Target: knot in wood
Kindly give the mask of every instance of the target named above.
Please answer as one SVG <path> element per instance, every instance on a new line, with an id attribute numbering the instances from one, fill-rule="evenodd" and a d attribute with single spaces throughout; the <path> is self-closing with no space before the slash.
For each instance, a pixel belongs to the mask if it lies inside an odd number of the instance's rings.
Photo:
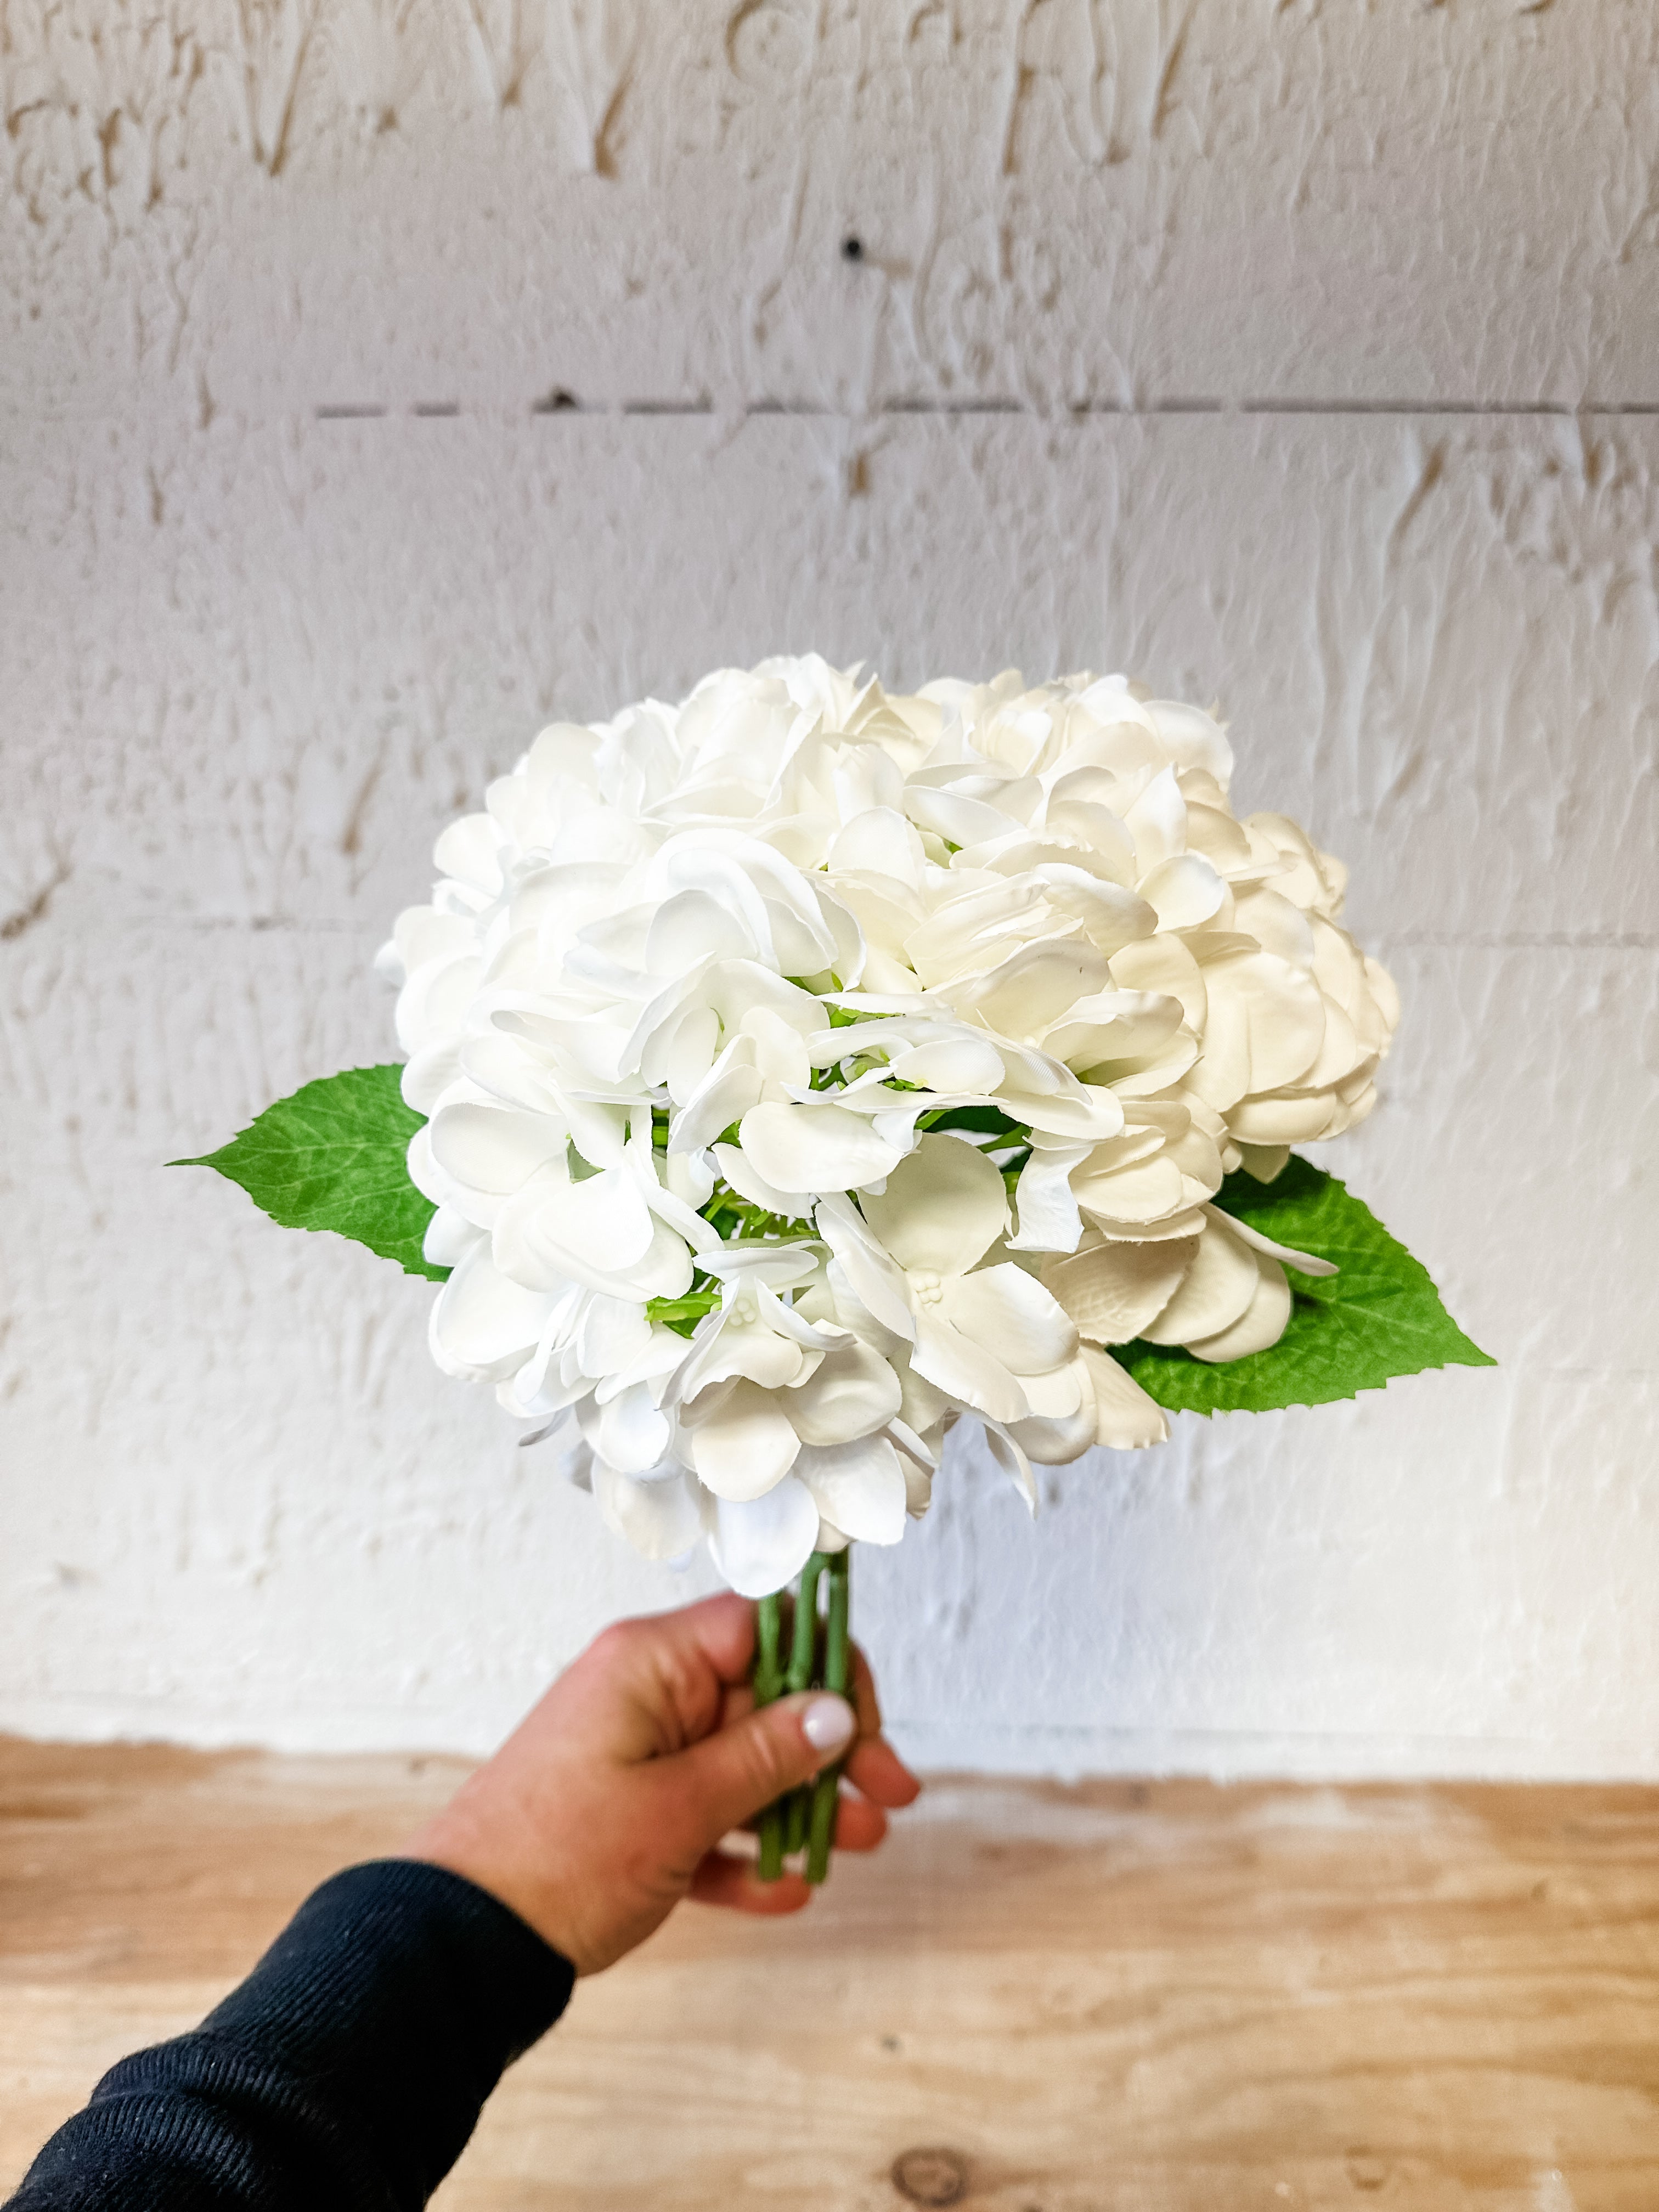
<path id="1" fill-rule="evenodd" d="M 969 2178 L 969 2163 L 963 2154 L 947 2148 L 916 2148 L 901 2154 L 893 2163 L 890 2178 L 898 2194 L 910 2203 L 928 2207 L 944 2207 L 958 2203 L 967 2193 Z"/>
<path id="2" fill-rule="evenodd" d="M 1354 2190 L 1370 2192 L 1382 2190 L 1389 2179 L 1391 2169 L 1389 2162 L 1365 2147 L 1351 2148 L 1346 2155 L 1346 2175 Z"/>

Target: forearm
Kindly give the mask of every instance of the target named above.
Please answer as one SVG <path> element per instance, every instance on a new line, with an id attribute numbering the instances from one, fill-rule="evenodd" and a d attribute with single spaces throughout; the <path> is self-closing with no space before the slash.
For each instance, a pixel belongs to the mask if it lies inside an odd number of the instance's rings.
<path id="1" fill-rule="evenodd" d="M 559 2016 L 574 1978 L 569 1964 L 497 1900 L 456 1875 L 418 1861 L 387 1860 L 349 1869 L 309 1898 L 254 1971 L 193 2033 L 119 2063 L 41 2153 L 6 2212 L 68 2212 L 106 2206 L 131 2212 L 307 2205 L 316 2212 L 398 2212 L 422 2205 L 460 2153 L 499 2075 Z"/>

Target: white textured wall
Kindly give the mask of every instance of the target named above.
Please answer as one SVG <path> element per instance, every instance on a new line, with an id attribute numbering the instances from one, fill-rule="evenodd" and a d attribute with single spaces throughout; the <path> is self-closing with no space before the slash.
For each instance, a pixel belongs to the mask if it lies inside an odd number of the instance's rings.
<path id="1" fill-rule="evenodd" d="M 691 1586 L 631 1560 L 477 1395 L 428 1368 L 422 1287 L 352 1247 L 275 1230 L 217 1179 L 158 1165 L 216 1142 L 295 1083 L 389 1050 L 388 1008 L 365 966 L 389 914 L 424 890 L 432 834 L 553 713 L 596 714 L 724 662 L 813 646 L 891 675 L 1127 666 L 1231 714 L 1246 803 L 1292 809 L 1354 865 L 1353 921 L 1400 976 L 1407 1016 L 1378 1116 L 1332 1161 L 1428 1261 L 1500 1370 L 1423 1377 L 1342 1409 L 1180 1424 L 1171 1448 L 1060 1473 L 1037 1526 L 971 1462 L 896 1555 L 860 1557 L 859 1609 L 902 1736 L 922 1757 L 1015 1767 L 1659 1773 L 1659 1502 L 1652 1157 L 1659 1142 L 1659 20 L 1645 0 L 8 0 L 0 9 L 0 661 L 3 1311 L 0 1317 L 0 1725 L 300 1744 L 486 1744 L 603 1617 Z"/>

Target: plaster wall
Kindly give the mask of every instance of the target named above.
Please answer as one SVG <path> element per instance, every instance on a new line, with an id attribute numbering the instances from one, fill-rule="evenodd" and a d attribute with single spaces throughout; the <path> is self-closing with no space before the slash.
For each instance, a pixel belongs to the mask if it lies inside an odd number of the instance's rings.
<path id="1" fill-rule="evenodd" d="M 1169 1449 L 1050 1473 L 1036 1524 L 969 1450 L 898 1553 L 860 1555 L 858 1606 L 898 1736 L 923 1760 L 1013 1770 L 1588 1775 L 1659 1774 L 1659 1381 L 1652 1290 L 1659 1110 L 1659 21 L 1650 8 L 1146 0 L 634 6 L 587 0 L 89 0 L 0 15 L 0 1727 L 304 1747 L 488 1745 L 603 1619 L 708 1585 L 634 1560 L 492 1407 L 428 1363 L 422 1286 L 341 1242 L 277 1231 L 216 1178 L 167 1170 L 305 1079 L 390 1054 L 390 1007 L 367 963 L 392 912 L 425 891 L 432 836 L 548 719 L 683 689 L 708 666 L 811 647 L 890 675 L 1127 667 L 1231 716 L 1243 803 L 1294 811 L 1353 866 L 1351 922 L 1398 975 L 1407 1013 L 1376 1119 L 1325 1156 L 1423 1257 L 1498 1370 L 1427 1376 L 1337 1409 L 1179 1423 Z"/>

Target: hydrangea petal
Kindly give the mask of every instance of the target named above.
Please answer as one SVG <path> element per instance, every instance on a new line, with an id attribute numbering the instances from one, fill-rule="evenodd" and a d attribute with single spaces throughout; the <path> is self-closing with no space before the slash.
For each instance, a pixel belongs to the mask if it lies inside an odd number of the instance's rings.
<path id="1" fill-rule="evenodd" d="M 933 1310 L 916 1316 L 916 1344 L 909 1363 L 915 1372 L 951 1400 L 992 1419 L 1013 1421 L 1025 1417 L 1030 1408 L 1020 1385 L 1000 1360 Z"/>
<path id="2" fill-rule="evenodd" d="M 478 1244 L 488 1242 L 488 1232 L 475 1225 L 453 1207 L 441 1204 L 434 1213 L 422 1237 L 422 1256 L 431 1265 L 454 1268 Z"/>
<path id="3" fill-rule="evenodd" d="M 1195 1358 L 1215 1363 L 1240 1358 L 1266 1349 L 1278 1341 L 1289 1321 L 1292 1307 L 1291 1292 L 1283 1267 L 1267 1255 L 1258 1252 L 1252 1255 L 1259 1274 L 1256 1291 L 1244 1313 L 1228 1328 L 1211 1337 L 1190 1340 L 1187 1347 Z"/>
<path id="4" fill-rule="evenodd" d="M 1282 1172 L 1291 1156 L 1288 1146 L 1263 1146 L 1240 1142 L 1241 1166 L 1259 1182 L 1270 1184 Z"/>
<path id="5" fill-rule="evenodd" d="M 914 1340 L 915 1318 L 905 1275 L 872 1235 L 862 1216 L 847 1198 L 838 1196 L 821 1200 L 816 1210 L 817 1224 L 840 1266 L 850 1291 L 877 1322 L 906 1342 Z"/>
<path id="6" fill-rule="evenodd" d="M 860 1188 L 888 1176 L 903 1156 L 902 1150 L 880 1137 L 866 1117 L 841 1106 L 766 1102 L 750 1109 L 739 1124 L 739 1141 L 763 1178 L 777 1191 L 796 1195 Z"/>
<path id="7" fill-rule="evenodd" d="M 1159 863 L 1140 881 L 1139 894 L 1156 910 L 1159 929 L 1172 931 L 1198 927 L 1215 917 L 1226 901 L 1226 888 L 1208 860 L 1190 853 L 1173 856 Z"/>
<path id="8" fill-rule="evenodd" d="M 1081 1208 L 1104 1225 L 1159 1219 L 1187 1206 L 1189 1201 L 1178 1164 L 1165 1152 L 1103 1172 L 1092 1170 L 1088 1162 L 1073 1176 L 1073 1188 Z"/>
<path id="9" fill-rule="evenodd" d="M 1229 1232 L 1259 1253 L 1314 1278 L 1329 1278 L 1340 1271 L 1335 1263 L 1276 1242 L 1243 1220 L 1230 1215 L 1224 1216 Z M 1216 1213 L 1220 1210 L 1206 1206 L 1206 1215 Z"/>
<path id="10" fill-rule="evenodd" d="M 676 1467 L 664 1480 L 643 1481 L 596 1458 L 591 1469 L 592 1489 L 606 1524 L 648 1560 L 664 1561 L 678 1558 L 692 1548 L 702 1534 L 702 1516 L 695 1483 Z"/>
<path id="11" fill-rule="evenodd" d="M 1042 1270 L 1042 1282 L 1068 1314 L 1083 1338 L 1097 1345 L 1128 1342 L 1138 1336 L 1168 1306 L 1199 1249 L 1198 1237 L 1161 1242 L 1098 1241 L 1083 1250 L 1051 1263 Z"/>
<path id="12" fill-rule="evenodd" d="M 1322 1043 L 1325 1023 L 1324 999 L 1311 975 L 1269 953 L 1252 953 L 1217 963 L 1208 973 L 1211 1028 L 1221 1018 L 1243 1023 L 1251 1091 L 1268 1091 L 1298 1082 L 1316 1061 Z"/>
<path id="13" fill-rule="evenodd" d="M 792 1387 L 811 1373 L 818 1356 L 804 1351 L 800 1345 L 764 1324 L 730 1308 L 710 1316 L 699 1328 L 696 1344 L 685 1364 L 679 1382 L 679 1395 L 687 1401 L 717 1383 L 741 1376 L 768 1392 Z"/>
<path id="14" fill-rule="evenodd" d="M 929 1133 L 920 1138 L 915 1151 L 892 1168 L 881 1194 L 866 1194 L 862 1206 L 864 1217 L 879 1243 L 902 1267 L 944 1276 L 966 1273 L 1008 1225 L 1010 1210 L 1000 1170 L 977 1147 L 948 1133 Z"/>
<path id="15" fill-rule="evenodd" d="M 1240 1239 L 1230 1234 L 1225 1216 L 1209 1216 L 1197 1251 L 1169 1304 L 1139 1332 L 1149 1342 L 1164 1345 L 1185 1345 L 1229 1328 L 1245 1314 L 1256 1294 L 1259 1280 L 1255 1254 Z"/>
<path id="16" fill-rule="evenodd" d="M 987 1446 L 994 1462 L 1012 1479 L 1030 1513 L 1035 1517 L 1038 1504 L 1036 1486 L 1027 1455 L 1011 1425 L 993 1419 L 983 1419 Z"/>
<path id="17" fill-rule="evenodd" d="M 787 1219 L 797 1217 L 801 1203 L 799 1194 L 781 1192 L 768 1182 L 740 1146 L 719 1143 L 713 1146 L 713 1156 L 721 1179 L 745 1201 Z"/>
<path id="18" fill-rule="evenodd" d="M 803 1449 L 792 1476 L 805 1485 L 823 1517 L 852 1540 L 890 1547 L 902 1540 L 907 1516 L 907 1487 L 898 1453 L 887 1437 L 873 1434 L 854 1441 Z"/>
<path id="19" fill-rule="evenodd" d="M 1230 785 L 1233 764 L 1232 750 L 1222 726 L 1210 713 L 1185 702 L 1156 699 L 1146 702 L 1144 710 L 1172 760 L 1181 768 L 1199 768 L 1209 773 L 1224 795 Z"/>
<path id="20" fill-rule="evenodd" d="M 1072 1185 L 1073 1172 L 1088 1158 L 1090 1147 L 1084 1146 L 1034 1146 L 1015 1188 L 1018 1232 L 1008 1238 L 1009 1249 L 1068 1253 L 1075 1249 L 1083 1233 L 1083 1223 Z"/>
<path id="21" fill-rule="evenodd" d="M 682 1425 L 693 1468 L 707 1488 L 718 1498 L 744 1502 L 763 1496 L 788 1473 L 799 1450 L 799 1440 L 775 1395 L 746 1379 L 716 1387 L 708 1396 L 714 1401 L 706 1411 L 696 1404 L 682 1410 Z"/>
<path id="22" fill-rule="evenodd" d="M 1116 1449 L 1141 1449 L 1169 1441 L 1168 1415 L 1109 1354 L 1085 1345 L 1082 1351 L 1094 1385 L 1097 1426 L 1096 1443 Z"/>
<path id="23" fill-rule="evenodd" d="M 948 1281 L 941 1291 L 940 1310 L 957 1329 L 997 1357 L 1016 1375 L 1036 1374 L 1072 1359 L 1077 1349 L 1078 1332 L 1069 1316 L 1049 1291 L 1022 1267 L 1006 1261 Z"/>
<path id="24" fill-rule="evenodd" d="M 493 1381 L 509 1372 L 533 1352 L 555 1297 L 548 1289 L 531 1290 L 501 1273 L 494 1262 L 488 1243 L 480 1243 L 459 1264 L 440 1291 L 432 1310 L 429 1336 L 434 1357 L 445 1372 Z"/>
<path id="25" fill-rule="evenodd" d="M 1228 1129 L 1241 1141 L 1261 1146 L 1286 1146 L 1311 1141 L 1339 1132 L 1332 1127 L 1332 1102 L 1328 1095 L 1316 1093 L 1249 1098 L 1231 1107 L 1227 1111 Z"/>
<path id="26" fill-rule="evenodd" d="M 818 1447 L 836 1446 L 872 1434 L 900 1412 L 902 1401 L 902 1383 L 890 1362 L 856 1339 L 847 1340 L 826 1354 L 805 1380 L 788 1391 L 782 1401 L 791 1424 L 805 1444 Z"/>
<path id="27" fill-rule="evenodd" d="M 591 1292 L 583 1301 L 576 1328 L 576 1340 L 584 1367 L 590 1375 L 611 1375 L 628 1368 L 647 1353 L 652 1343 L 653 1332 L 641 1304 Z"/>
<path id="28" fill-rule="evenodd" d="M 1032 1406 L 1031 1418 L 1010 1425 L 1010 1432 L 1030 1460 L 1040 1464 L 1060 1465 L 1070 1463 L 1096 1443 L 1098 1418 L 1091 1372 L 1080 1357 L 1066 1366 L 1024 1384 Z"/>
<path id="29" fill-rule="evenodd" d="M 753 958 L 758 948 L 753 936 L 738 915 L 702 888 L 691 888 L 673 894 L 659 906 L 651 918 L 644 945 L 644 965 L 650 974 L 663 975 L 682 974 L 700 962 L 710 958 Z"/>
<path id="30" fill-rule="evenodd" d="M 896 1052 L 890 1061 L 893 1079 L 934 1091 L 970 1092 L 989 1097 L 1004 1076 L 1003 1061 L 988 1039 L 965 1029 L 954 1036 L 941 1037 Z"/>
<path id="31" fill-rule="evenodd" d="M 631 1177 L 617 1169 L 574 1182 L 560 1164 L 543 1169 L 507 1200 L 497 1216 L 494 1232 L 496 1264 L 520 1281 L 533 1285 L 576 1279 L 600 1288 L 611 1288 L 650 1253 L 656 1224 Z"/>
<path id="32" fill-rule="evenodd" d="M 710 1553 L 726 1583 L 741 1595 L 757 1600 L 785 1587 L 797 1577 L 816 1546 L 819 1529 L 820 1512 L 806 1486 L 790 1474 L 764 1495 L 747 1502 L 711 1497 L 705 1510 Z"/>
<path id="33" fill-rule="evenodd" d="M 441 1107 L 428 1123 L 433 1158 L 450 1175 L 482 1190 L 505 1194 L 518 1189 L 532 1173 L 567 1151 L 568 1130 L 550 1115 L 471 1104 Z"/>
<path id="34" fill-rule="evenodd" d="M 647 1385 L 636 1382 L 601 1405 L 591 1401 L 579 1410 L 578 1417 L 584 1436 L 599 1459 L 623 1474 L 641 1475 L 664 1461 L 672 1442 L 669 1420 L 656 1408 Z"/>
<path id="35" fill-rule="evenodd" d="M 1050 1026 L 1066 1017 L 1079 1000 L 1095 998 L 1111 987 L 1111 971 L 1107 957 L 1090 944 L 1068 937 L 1021 947 L 988 974 L 976 975 L 951 989 L 950 997 L 965 1016 L 1014 1041 L 1039 1044 Z"/>
<path id="36" fill-rule="evenodd" d="M 699 1153 L 761 1100 L 764 1088 L 761 1074 L 754 1065 L 752 1041 L 741 1037 L 735 1039 L 702 1082 L 673 1116 L 668 1149 L 675 1155 Z"/>

